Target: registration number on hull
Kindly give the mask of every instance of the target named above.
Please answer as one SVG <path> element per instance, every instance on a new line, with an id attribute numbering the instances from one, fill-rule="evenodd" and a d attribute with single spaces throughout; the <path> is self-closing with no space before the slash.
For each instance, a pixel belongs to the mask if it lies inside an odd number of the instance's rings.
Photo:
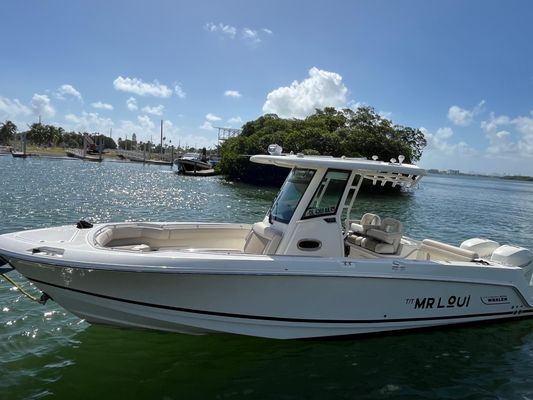
<path id="1" fill-rule="evenodd" d="M 427 309 L 450 308 L 464 308 L 469 307 L 471 295 L 463 296 L 455 296 L 453 295 L 448 297 L 434 297 L 406 298 L 406 304 L 413 305 L 413 309 Z"/>

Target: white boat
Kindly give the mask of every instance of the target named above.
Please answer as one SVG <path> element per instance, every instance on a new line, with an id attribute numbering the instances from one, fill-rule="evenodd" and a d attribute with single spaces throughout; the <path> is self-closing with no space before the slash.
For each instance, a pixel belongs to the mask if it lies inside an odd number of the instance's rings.
<path id="1" fill-rule="evenodd" d="M 416 186 L 425 172 L 414 165 L 359 159 L 277 154 L 273 155 L 257 155 L 250 158 L 254 162 L 292 169 L 265 218 L 254 225 L 217 223 L 125 223 L 83 224 L 18 232 L 0 235 L 0 254 L 5 263 L 0 272 L 4 274 L 14 268 L 43 291 L 43 300 L 50 298 L 87 322 L 194 334 L 227 333 L 274 338 L 305 338 L 375 333 L 519 318 L 533 316 L 532 253 L 524 248 L 499 244 L 491 240 L 475 238 L 456 246 L 432 240 L 417 241 L 405 235 L 399 220 L 367 213 L 358 221 L 351 220 L 351 212 L 363 180 L 385 185 Z"/>
<path id="2" fill-rule="evenodd" d="M 177 158 L 174 162 L 178 167 L 178 172 L 185 174 L 205 174 L 205 170 L 210 173 L 214 173 L 213 166 L 209 161 L 206 156 L 202 156 L 198 153 L 184 153 L 181 157 Z"/>

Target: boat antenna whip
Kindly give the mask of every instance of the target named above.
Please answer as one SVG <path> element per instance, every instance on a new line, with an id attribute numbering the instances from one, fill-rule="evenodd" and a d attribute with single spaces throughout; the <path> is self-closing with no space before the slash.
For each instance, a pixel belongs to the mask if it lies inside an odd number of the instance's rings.
<path id="1" fill-rule="evenodd" d="M 4 260 L 0 258 L 0 276 L 18 290 L 24 295 L 31 300 L 39 303 L 44 305 L 50 297 L 44 293 L 43 293 L 39 299 L 32 295 L 28 292 L 21 286 L 11 278 L 6 275 L 6 273 L 15 269 L 11 265 Z"/>

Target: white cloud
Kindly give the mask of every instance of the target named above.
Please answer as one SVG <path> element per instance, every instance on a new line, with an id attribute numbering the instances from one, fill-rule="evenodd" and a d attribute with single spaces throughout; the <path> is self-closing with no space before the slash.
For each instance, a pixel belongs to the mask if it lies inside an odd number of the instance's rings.
<path id="1" fill-rule="evenodd" d="M 501 139 L 502 139 L 509 136 L 510 134 L 510 132 L 506 131 L 500 131 L 496 133 L 496 136 Z"/>
<path id="2" fill-rule="evenodd" d="M 4 97 L 0 96 L 0 115 L 2 115 L 2 119 L 13 119 L 17 116 L 29 116 L 32 112 L 30 108 L 23 104 L 17 99 L 12 100 Z"/>
<path id="3" fill-rule="evenodd" d="M 485 134 L 485 142 L 478 144 L 475 149 L 463 141 L 454 142 L 455 135 L 451 128 L 440 128 L 433 134 L 426 129 L 420 128 L 427 140 L 428 145 L 424 152 L 421 162 L 430 168 L 445 168 L 459 169 L 466 171 L 511 173 L 533 175 L 533 114 L 529 113 L 525 115 L 513 117 L 506 115 L 497 115 L 492 111 L 486 120 L 481 121 L 480 127 Z M 479 138 L 473 138 L 473 140 L 479 141 Z"/>
<path id="4" fill-rule="evenodd" d="M 145 115 L 137 116 L 137 121 L 125 120 L 121 120 L 119 125 L 114 131 L 119 138 L 125 139 L 126 137 L 131 138 L 133 133 L 135 133 L 138 141 L 143 141 L 145 142 L 151 139 L 156 142 L 159 137 L 159 130 L 156 130 L 156 126 L 149 116 Z"/>
<path id="5" fill-rule="evenodd" d="M 177 141 L 173 141 L 173 144 L 178 145 L 178 144 L 183 147 L 192 146 L 195 148 L 200 149 L 204 147 L 208 149 L 211 148 L 215 148 L 217 144 L 217 140 L 216 138 L 197 135 L 180 135 Z"/>
<path id="6" fill-rule="evenodd" d="M 126 103 L 127 107 L 130 111 L 134 111 L 138 110 L 138 107 L 136 99 L 133 97 L 131 97 L 127 99 Z"/>
<path id="7" fill-rule="evenodd" d="M 465 126 L 469 125 L 472 121 L 473 117 L 471 112 L 467 110 L 461 108 L 457 106 L 450 106 L 448 113 L 448 119 L 456 125 Z"/>
<path id="8" fill-rule="evenodd" d="M 56 97 L 59 99 L 64 100 L 66 95 L 67 96 L 71 96 L 77 99 L 81 102 L 83 103 L 83 99 L 80 92 L 73 87 L 72 85 L 68 84 L 63 84 L 57 89 L 56 93 Z"/>
<path id="9" fill-rule="evenodd" d="M 234 26 L 222 24 L 223 23 L 215 24 L 210 22 L 204 25 L 204 29 L 209 32 L 217 35 L 223 39 L 225 38 L 234 39 L 237 37 L 237 33 L 240 31 L 239 37 L 243 40 L 249 43 L 256 44 L 260 43 L 264 37 L 273 35 L 273 31 L 267 28 L 257 29 L 246 27 L 241 29 Z"/>
<path id="10" fill-rule="evenodd" d="M 221 23 L 217 25 L 211 22 L 210 22 L 205 25 L 204 24 L 204 29 L 208 31 L 208 32 L 217 33 L 221 35 L 221 37 L 227 37 L 231 39 L 235 38 L 237 32 L 236 28 L 230 25 L 225 25 Z"/>
<path id="11" fill-rule="evenodd" d="M 524 135 L 528 136 L 532 136 L 533 134 L 533 118 L 525 116 L 521 116 L 514 119 L 513 118 L 513 122 L 515 125 L 517 130 Z"/>
<path id="12" fill-rule="evenodd" d="M 236 98 L 240 98 L 241 96 L 241 95 L 238 91 L 234 90 L 227 90 L 224 92 L 224 96 L 229 97 Z"/>
<path id="13" fill-rule="evenodd" d="M 348 103 L 348 107 L 353 110 L 356 111 L 358 108 L 363 107 L 369 106 L 367 103 L 359 101 L 351 100 Z"/>
<path id="14" fill-rule="evenodd" d="M 100 117 L 98 113 L 89 113 L 84 111 L 80 114 L 82 115 L 68 114 L 65 117 L 65 121 L 67 121 L 67 125 L 65 128 L 68 130 L 72 130 L 84 132 L 99 132 L 103 134 L 107 134 L 110 128 L 112 128 L 114 125 L 113 121 L 109 118 L 105 117 Z"/>
<path id="15" fill-rule="evenodd" d="M 261 39 L 260 39 L 257 31 L 249 28 L 244 28 L 242 31 L 242 35 L 244 39 L 248 40 L 254 43 L 258 43 L 261 42 Z"/>
<path id="16" fill-rule="evenodd" d="M 152 107 L 146 106 L 142 108 L 142 111 L 146 113 L 159 116 L 163 115 L 164 107 L 163 105 L 157 105 L 159 106 Z"/>
<path id="17" fill-rule="evenodd" d="M 200 127 L 200 129 L 211 131 L 215 130 L 215 128 L 212 123 L 222 120 L 222 118 L 214 114 L 210 113 L 207 113 L 205 117 L 206 120 L 204 122 Z"/>
<path id="18" fill-rule="evenodd" d="M 387 119 L 391 120 L 393 115 L 393 113 L 388 111 L 378 111 L 378 115 L 385 119 Z"/>
<path id="19" fill-rule="evenodd" d="M 186 94 L 181 86 L 181 84 L 176 84 L 174 89 L 175 93 L 180 99 L 184 99 L 186 96 Z"/>
<path id="20" fill-rule="evenodd" d="M 151 83 L 147 83 L 137 78 L 132 78 L 119 76 L 113 82 L 114 88 L 117 90 L 136 94 L 142 96 L 150 95 L 152 96 L 166 98 L 170 97 L 172 94 L 172 90 L 165 85 L 159 83 L 156 79 Z"/>
<path id="21" fill-rule="evenodd" d="M 200 129 L 211 131 L 215 130 L 215 129 L 210 121 L 205 121 L 200 127 Z"/>
<path id="22" fill-rule="evenodd" d="M 243 121 L 240 116 L 236 116 L 238 117 L 233 117 L 227 120 L 227 123 L 231 125 L 242 125 Z"/>
<path id="23" fill-rule="evenodd" d="M 52 117 L 55 115 L 56 111 L 51 102 L 51 101 L 47 95 L 34 94 L 32 98 L 30 103 L 35 115 L 39 115 L 43 117 Z"/>
<path id="24" fill-rule="evenodd" d="M 425 128 L 420 128 L 427 141 L 427 145 L 419 164 L 427 168 L 452 169 L 457 169 L 461 170 L 472 171 L 473 167 L 472 160 L 477 159 L 480 152 L 463 141 L 453 142 L 454 132 L 450 127 L 439 128 L 435 133 L 430 132 Z"/>
<path id="25" fill-rule="evenodd" d="M 91 104 L 92 107 L 99 109 L 109 110 L 113 110 L 114 109 L 112 105 L 107 103 L 104 103 L 100 101 L 99 101 Z"/>
<path id="26" fill-rule="evenodd" d="M 436 137 L 440 138 L 441 139 L 449 139 L 452 135 L 453 137 L 453 131 L 452 129 L 448 127 L 443 127 L 445 128 L 440 128 L 437 130 Z"/>
<path id="27" fill-rule="evenodd" d="M 157 144 L 160 142 L 160 124 L 155 122 L 147 115 L 140 115 L 134 120 L 121 120 L 117 128 L 113 130 L 115 136 L 120 138 L 125 139 L 126 137 L 131 138 L 133 133 L 135 133 L 138 141 L 146 142 L 150 140 Z M 175 126 L 170 120 L 165 120 L 163 124 L 163 131 L 166 144 L 170 144 L 177 145 L 179 140 L 179 128 Z"/>
<path id="28" fill-rule="evenodd" d="M 520 116 L 513 118 L 506 115 L 497 116 L 491 112 L 489 120 L 481 122 L 481 126 L 484 131 L 489 142 L 487 152 L 493 156 L 498 156 L 510 159 L 516 158 L 518 156 L 529 158 L 533 157 L 533 118 L 529 116 Z"/>
<path id="29" fill-rule="evenodd" d="M 342 76 L 336 73 L 322 70 L 314 67 L 309 70 L 309 77 L 301 82 L 295 81 L 289 86 L 276 89 L 269 93 L 263 108 L 263 113 L 274 113 L 282 117 L 304 118 L 314 113 L 316 108 L 333 107 L 341 107 L 346 105 L 346 95 L 348 91 L 342 81 Z"/>
<path id="30" fill-rule="evenodd" d="M 427 147 L 426 152 L 431 153 L 435 156 L 435 152 L 438 157 L 444 156 L 449 157 L 459 155 L 473 155 L 478 154 L 476 150 L 463 141 L 460 141 L 456 143 L 450 143 L 449 139 L 454 135 L 452 128 L 448 127 L 439 128 L 434 134 L 430 132 L 425 128 L 420 128 L 427 141 Z"/>
<path id="31" fill-rule="evenodd" d="M 513 140 L 511 132 L 503 130 L 487 136 L 489 140 L 489 145 L 486 150 L 488 154 L 499 157 L 516 156 L 520 151 L 519 144 Z"/>
<path id="32" fill-rule="evenodd" d="M 494 131 L 498 129 L 499 126 L 509 125 L 511 123 L 511 119 L 507 116 L 504 115 L 496 117 L 494 113 L 490 113 L 490 116 L 488 121 L 482 121 L 481 124 L 481 128 L 485 130 L 485 132 L 489 133 Z"/>
<path id="33" fill-rule="evenodd" d="M 204 117 L 209 121 L 213 122 L 217 121 L 221 121 L 219 120 L 223 119 L 211 113 L 209 113 Z"/>
<path id="34" fill-rule="evenodd" d="M 449 108 L 448 113 L 448 119 L 454 124 L 460 126 L 469 126 L 473 121 L 475 116 L 479 114 L 482 110 L 483 106 L 486 102 L 483 100 L 471 110 L 464 109 L 458 106 L 454 105 Z"/>

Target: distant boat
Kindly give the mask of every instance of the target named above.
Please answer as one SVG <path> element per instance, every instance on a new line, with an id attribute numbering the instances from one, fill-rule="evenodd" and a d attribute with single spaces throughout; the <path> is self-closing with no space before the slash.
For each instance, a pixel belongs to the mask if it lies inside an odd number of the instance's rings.
<path id="1" fill-rule="evenodd" d="M 178 173 L 181 173 L 189 175 L 206 175 L 208 170 L 214 174 L 214 171 L 212 166 L 209 162 L 206 157 L 202 157 L 199 153 L 185 153 L 184 155 L 178 158 L 174 162 L 178 168 Z"/>
<path id="2" fill-rule="evenodd" d="M 28 155 L 24 152 L 16 151 L 11 151 L 12 156 L 16 158 L 26 158 L 27 156 Z"/>

